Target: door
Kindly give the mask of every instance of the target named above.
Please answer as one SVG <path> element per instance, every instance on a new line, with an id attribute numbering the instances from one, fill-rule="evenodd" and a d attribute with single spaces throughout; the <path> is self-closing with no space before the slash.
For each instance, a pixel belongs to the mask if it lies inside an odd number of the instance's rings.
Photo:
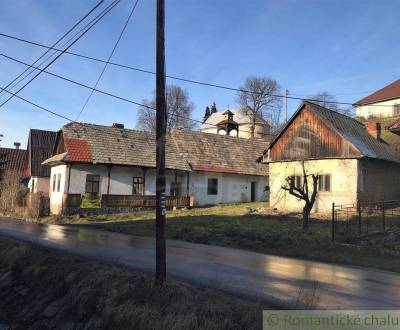
<path id="1" fill-rule="evenodd" d="M 251 182 L 251 200 L 253 203 L 256 199 L 256 182 Z"/>

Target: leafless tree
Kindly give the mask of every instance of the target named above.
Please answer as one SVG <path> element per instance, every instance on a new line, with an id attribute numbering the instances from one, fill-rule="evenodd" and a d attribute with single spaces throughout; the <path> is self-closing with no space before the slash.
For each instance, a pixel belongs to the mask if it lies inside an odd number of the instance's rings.
<path id="1" fill-rule="evenodd" d="M 309 221 L 309 216 L 316 199 L 318 190 L 318 184 L 319 176 L 316 174 L 308 174 L 305 168 L 304 161 L 302 163 L 303 178 L 302 176 L 303 182 L 297 186 L 295 178 L 296 177 L 290 176 L 285 179 L 286 183 L 286 186 L 282 186 L 282 189 L 288 191 L 292 195 L 300 200 L 304 201 L 302 220 L 303 225 L 303 229 L 307 230 Z M 309 178 L 311 178 L 311 182 L 309 182 Z"/>
<path id="2" fill-rule="evenodd" d="M 176 129 L 174 128 L 192 130 L 196 128 L 196 123 L 191 120 L 191 118 L 194 107 L 193 103 L 191 102 L 187 91 L 176 85 L 168 85 L 166 91 L 167 115 L 167 130 Z M 146 106 L 139 106 L 139 113 L 136 127 L 142 130 L 155 132 L 156 128 L 156 111 L 153 110 L 156 108 L 155 95 L 154 93 L 152 100 L 143 100 L 142 103 Z"/>
<path id="3" fill-rule="evenodd" d="M 329 109 L 346 115 L 351 116 L 354 114 L 354 110 L 352 106 L 347 106 L 341 105 L 338 101 L 335 96 L 326 91 L 322 91 L 320 92 L 319 92 L 315 95 L 310 97 L 309 100 L 324 107 Z"/>
<path id="4" fill-rule="evenodd" d="M 240 90 L 237 95 L 237 102 L 244 113 L 250 117 L 251 123 L 251 137 L 254 138 L 254 133 L 257 121 L 261 118 L 269 121 L 273 128 L 277 128 L 279 126 L 282 104 L 282 100 L 279 96 L 281 89 L 277 81 L 267 77 L 261 77 L 251 76 L 246 79 L 244 86 L 239 87 Z"/>
<path id="5" fill-rule="evenodd" d="M 7 214 L 12 214 L 15 210 L 17 204 L 17 200 L 20 192 L 23 187 L 20 182 L 20 173 L 18 172 L 8 171 L 4 173 L 3 179 L 0 182 L 0 213 Z"/>

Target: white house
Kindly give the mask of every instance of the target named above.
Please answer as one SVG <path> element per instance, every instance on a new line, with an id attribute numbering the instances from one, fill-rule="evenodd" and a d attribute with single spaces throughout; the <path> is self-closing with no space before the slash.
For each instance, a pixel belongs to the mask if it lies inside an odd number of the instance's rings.
<path id="1" fill-rule="evenodd" d="M 216 112 L 210 115 L 202 125 L 200 130 L 205 133 L 219 134 L 222 135 L 238 136 L 242 138 L 251 138 L 251 133 L 252 123 L 251 116 L 246 114 L 243 110 L 235 109 L 227 110 L 223 112 Z M 255 129 L 255 137 L 265 139 L 270 137 L 271 129 L 271 125 L 260 116 L 256 116 Z"/>
<path id="2" fill-rule="evenodd" d="M 371 94 L 352 104 L 356 107 L 356 112 L 357 116 L 362 117 L 367 119 L 370 117 L 385 117 L 400 116 L 400 79 Z"/>
<path id="3" fill-rule="evenodd" d="M 116 206 L 153 205 L 151 197 L 155 195 L 155 137 L 153 133 L 126 129 L 120 123 L 109 127 L 90 124 L 72 123 L 65 126 L 58 132 L 54 155 L 43 163 L 51 166 L 50 195 L 51 213 L 74 213 L 69 209 L 71 205 L 79 206 L 81 195 L 86 193 L 100 195 L 105 204 Z M 167 136 L 166 153 L 166 194 L 175 198 L 192 196 L 195 206 L 240 202 L 261 201 L 267 199 L 266 187 L 268 183 L 268 166 L 257 161 L 265 146 L 265 141 L 259 141 L 179 130 L 174 130 Z M 70 201 L 79 198 L 79 204 Z M 106 211 L 112 213 L 115 209 Z"/>
<path id="4" fill-rule="evenodd" d="M 314 205 L 313 212 L 330 212 L 333 204 L 355 204 L 359 201 L 371 201 L 394 200 L 400 200 L 400 156 L 398 152 L 381 139 L 381 128 L 378 122 L 371 121 L 364 125 L 355 119 L 306 101 L 300 107 L 265 151 L 262 162 L 269 164 L 270 188 L 270 207 L 285 212 L 296 212 L 301 210 L 304 202 L 298 199 L 281 187 L 287 187 L 286 178 L 292 177 L 297 187 L 302 188 L 303 182 L 303 164 L 308 175 L 313 174 L 319 176 L 317 200 Z M 310 185 L 309 191 L 313 190 Z"/>

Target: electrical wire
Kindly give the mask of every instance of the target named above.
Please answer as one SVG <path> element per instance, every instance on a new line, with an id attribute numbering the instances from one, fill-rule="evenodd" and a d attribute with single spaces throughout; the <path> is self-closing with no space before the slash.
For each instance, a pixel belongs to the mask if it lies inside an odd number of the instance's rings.
<path id="1" fill-rule="evenodd" d="M 94 89 L 96 89 L 111 59 L 114 54 L 119 43 L 127 27 L 134 12 L 139 1 L 140 0 L 136 0 L 134 3 L 130 13 L 118 37 L 106 62 L 98 78 L 86 100 L 83 105 L 82 108 L 79 113 L 76 117 L 75 120 L 77 121 L 85 109 L 91 98 L 94 92 Z"/>
<path id="2" fill-rule="evenodd" d="M 95 10 L 104 2 L 104 0 L 100 0 L 95 6 L 76 23 L 65 33 L 51 46 L 54 47 L 71 32 L 82 22 Z M 4 87 L 7 89 L 8 88 L 18 79 L 30 69 L 30 67 L 28 67 L 20 74 Z M 34 65 L 49 52 L 52 50 L 49 47 L 45 52 L 32 63 L 32 65 Z"/>
<path id="3" fill-rule="evenodd" d="M 60 57 L 71 47 L 78 41 L 94 26 L 106 15 L 122 0 L 114 0 L 110 5 L 103 10 L 83 32 L 69 45 L 58 55 L 49 63 L 43 68 L 32 78 L 19 89 L 5 101 L 4 102 L 0 104 L 0 108 L 6 104 L 8 102 L 16 95 L 27 86 L 36 78 L 47 68 L 52 64 Z"/>
<path id="4" fill-rule="evenodd" d="M 166 75 L 166 78 L 185 82 L 195 84 L 217 88 L 227 90 L 252 94 L 261 94 L 261 93 L 233 87 L 224 85 L 205 82 L 195 80 L 171 75 Z M 29 40 L 13 36 L 4 33 L 0 33 L 0 37 L 1 36 L 25 43 L 31 44 L 40 47 L 46 48 L 50 48 L 57 51 L 62 51 L 56 48 L 45 45 L 40 43 L 29 41 Z M 110 61 L 108 64 L 111 65 L 127 69 L 149 74 L 156 75 L 154 71 L 144 69 Z M 64 53 L 74 56 L 98 62 L 107 63 L 107 61 L 105 60 L 90 56 L 81 54 L 74 52 L 67 51 Z M 285 99 L 285 98 L 295 100 L 302 101 L 305 99 L 301 97 L 292 96 L 288 96 L 280 94 L 267 94 L 270 96 Z M 330 104 L 336 104 L 340 105 L 353 106 L 353 104 L 349 102 L 329 101 L 325 101 L 325 103 Z M 309 101 L 316 102 L 320 102 L 320 100 L 314 99 L 308 99 Z M 374 105 L 381 107 L 391 107 L 388 105 Z"/>

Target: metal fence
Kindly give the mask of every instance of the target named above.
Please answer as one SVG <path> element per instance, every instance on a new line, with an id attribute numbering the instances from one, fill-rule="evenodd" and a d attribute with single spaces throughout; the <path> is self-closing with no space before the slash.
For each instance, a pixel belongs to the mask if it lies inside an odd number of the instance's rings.
<path id="1" fill-rule="evenodd" d="M 373 202 L 360 202 L 356 204 L 352 204 L 338 205 L 332 204 L 332 241 L 360 245 L 366 245 L 370 242 L 378 241 L 385 238 L 382 236 L 390 233 L 399 231 L 400 236 L 400 200 L 383 201 Z"/>

